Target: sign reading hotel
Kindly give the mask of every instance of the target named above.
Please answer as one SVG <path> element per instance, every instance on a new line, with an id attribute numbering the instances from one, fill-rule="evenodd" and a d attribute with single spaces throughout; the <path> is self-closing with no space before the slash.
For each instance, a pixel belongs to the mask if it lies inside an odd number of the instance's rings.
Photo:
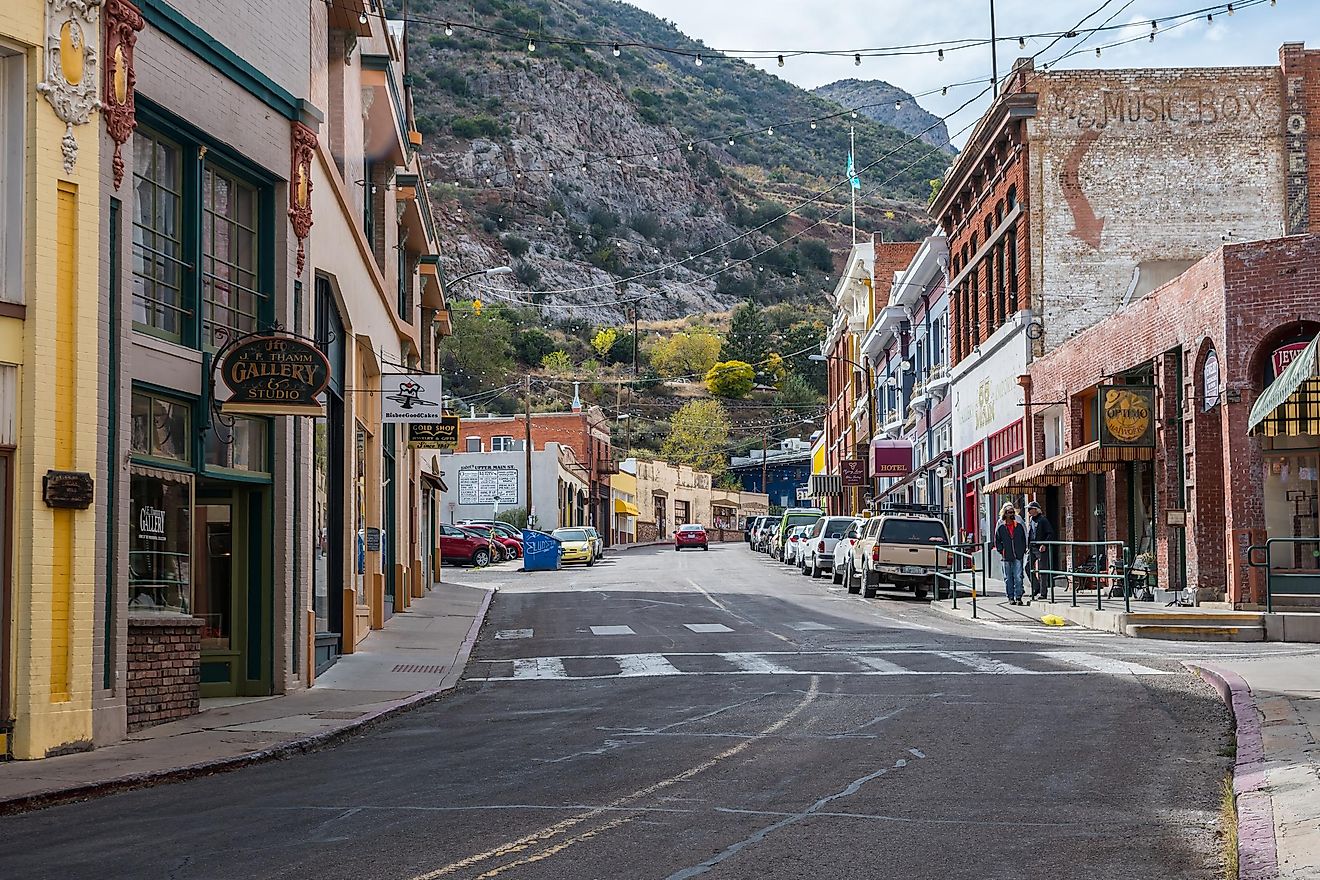
<path id="1" fill-rule="evenodd" d="M 882 440 L 873 442 L 872 450 L 874 461 L 874 475 L 880 477 L 901 478 L 909 475 L 913 468 L 913 446 L 910 441 L 900 440 Z"/>
<path id="2" fill-rule="evenodd" d="M 462 466 L 458 473 L 459 504 L 508 504 L 513 505 L 519 503 L 518 490 L 519 477 L 517 468 L 513 466 L 487 465 Z"/>
<path id="3" fill-rule="evenodd" d="M 433 449 L 454 452 L 457 448 L 460 429 L 460 417 L 455 415 L 447 415 L 434 422 L 414 422 L 408 424 L 408 446 L 412 448 Z"/>
<path id="4" fill-rule="evenodd" d="M 1099 387 L 1100 415 L 1099 438 L 1101 447 L 1155 447 L 1155 390 L 1154 386 L 1112 385 Z"/>
<path id="5" fill-rule="evenodd" d="M 324 415 L 324 409 L 317 399 L 328 383 L 330 370 L 327 358 L 315 345 L 302 339 L 275 332 L 247 337 L 224 352 L 220 367 L 222 379 L 232 394 L 221 406 L 221 412 L 262 415 Z"/>
<path id="6" fill-rule="evenodd" d="M 440 423 L 444 415 L 443 406 L 442 378 L 438 374 L 385 374 L 381 375 L 382 399 L 382 423 Z"/>

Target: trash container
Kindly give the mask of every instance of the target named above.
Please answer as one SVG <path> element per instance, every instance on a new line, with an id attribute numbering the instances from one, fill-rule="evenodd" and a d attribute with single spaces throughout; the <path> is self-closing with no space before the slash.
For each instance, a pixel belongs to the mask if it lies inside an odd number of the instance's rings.
<path id="1" fill-rule="evenodd" d="M 562 550 L 559 540 L 544 532 L 524 528 L 522 532 L 523 548 L 523 572 L 559 570 Z"/>

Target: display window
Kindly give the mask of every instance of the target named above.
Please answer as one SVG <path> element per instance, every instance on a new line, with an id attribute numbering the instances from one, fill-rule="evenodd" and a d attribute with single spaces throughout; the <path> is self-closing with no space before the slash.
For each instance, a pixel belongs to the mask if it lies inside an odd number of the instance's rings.
<path id="1" fill-rule="evenodd" d="M 1273 546 L 1271 562 L 1275 568 L 1320 569 L 1320 512 L 1317 497 L 1320 492 L 1320 450 L 1276 450 L 1264 455 L 1264 494 L 1266 527 L 1269 538 L 1317 538 L 1314 542 L 1281 543 Z"/>
<path id="2" fill-rule="evenodd" d="M 130 473 L 130 522 L 128 604 L 133 614 L 156 613 L 190 615 L 192 608 L 192 528 L 193 478 L 191 474 L 134 466 Z"/>

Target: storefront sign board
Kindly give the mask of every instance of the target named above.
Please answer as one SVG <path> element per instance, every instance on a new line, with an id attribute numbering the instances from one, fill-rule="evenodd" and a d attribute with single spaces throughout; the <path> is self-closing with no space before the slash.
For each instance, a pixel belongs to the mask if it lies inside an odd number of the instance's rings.
<path id="1" fill-rule="evenodd" d="M 888 478 L 909 476 L 913 468 L 913 446 L 910 440 L 881 440 L 873 442 L 874 476 Z"/>
<path id="2" fill-rule="evenodd" d="M 93 479 L 89 473 L 81 472 L 48 470 L 43 479 L 43 499 L 47 507 L 69 509 L 87 509 L 93 501 L 94 489 Z"/>
<path id="3" fill-rule="evenodd" d="M 955 368 L 951 389 L 953 421 L 952 426 L 952 449 L 961 451 L 1022 418 L 1024 396 L 1017 378 L 1028 371 L 1030 341 L 1023 330 L 1012 325 L 999 328 L 992 338 L 981 346 L 979 354 L 966 359 Z"/>
<path id="4" fill-rule="evenodd" d="M 452 452 L 457 449 L 460 429 L 460 417 L 452 415 L 442 417 L 435 422 L 408 422 L 408 444 L 410 448 L 435 449 Z"/>
<path id="5" fill-rule="evenodd" d="M 1271 362 L 1273 369 L 1273 377 L 1278 377 L 1288 366 L 1296 356 L 1306 349 L 1310 340 L 1291 343 L 1280 347 L 1272 353 Z"/>
<path id="6" fill-rule="evenodd" d="M 1155 388 L 1151 386 L 1125 385 L 1103 385 L 1098 388 L 1100 407 L 1100 446 L 1105 447 L 1155 447 Z"/>
<path id="7" fill-rule="evenodd" d="M 310 341 L 275 332 L 247 337 L 227 350 L 220 364 L 221 377 L 231 393 L 221 408 L 222 412 L 261 415 L 323 415 L 324 409 L 317 399 L 328 383 L 330 370 L 327 357 Z"/>
<path id="8" fill-rule="evenodd" d="M 382 374 L 381 380 L 382 394 L 382 423 L 439 423 L 444 415 L 442 377 L 435 374 L 413 373 L 399 374 Z"/>
<path id="9" fill-rule="evenodd" d="M 518 469 L 513 466 L 489 465 L 473 465 L 460 467 L 458 475 L 459 504 L 517 504 L 520 500 L 518 495 L 519 479 Z"/>
<path id="10" fill-rule="evenodd" d="M 846 487 L 858 487 L 866 484 L 866 462 L 860 459 L 846 459 L 841 462 L 842 485 Z"/>

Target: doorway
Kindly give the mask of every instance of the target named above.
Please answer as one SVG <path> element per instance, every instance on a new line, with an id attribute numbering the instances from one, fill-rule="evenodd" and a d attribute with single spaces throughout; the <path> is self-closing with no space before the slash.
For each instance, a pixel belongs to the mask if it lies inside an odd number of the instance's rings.
<path id="1" fill-rule="evenodd" d="M 193 519 L 194 573 L 194 616 L 201 618 L 201 697 L 253 696 L 271 693 L 271 617 L 272 599 L 265 561 L 264 490 L 202 480 L 198 485 Z"/>

